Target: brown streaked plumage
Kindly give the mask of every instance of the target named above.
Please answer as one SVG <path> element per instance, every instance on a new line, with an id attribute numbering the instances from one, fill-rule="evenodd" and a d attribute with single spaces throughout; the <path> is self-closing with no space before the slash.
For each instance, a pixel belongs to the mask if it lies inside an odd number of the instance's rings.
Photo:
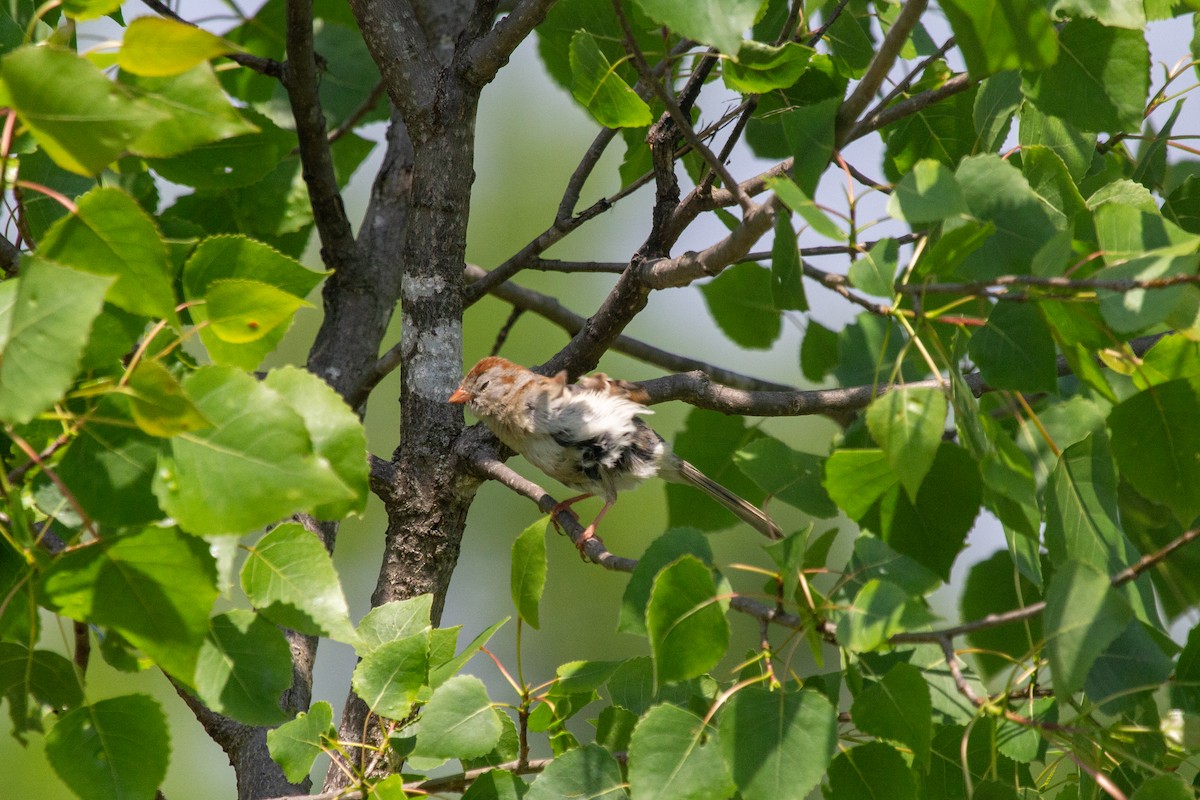
<path id="1" fill-rule="evenodd" d="M 585 531 L 580 543 L 591 537 L 600 521 L 616 500 L 618 494 L 656 475 L 669 481 L 689 484 L 700 489 L 771 540 L 781 538 L 778 526 L 761 510 L 714 481 L 674 454 L 668 444 L 639 417 L 652 412 L 642 404 L 649 398 L 640 386 L 598 373 L 582 377 L 575 384 L 568 384 L 565 371 L 553 377 L 541 376 L 506 359 L 494 356 L 482 359 L 468 373 L 448 399 L 451 403 L 467 405 L 500 440 L 555 480 L 585 493 L 560 503 L 563 508 L 593 495 L 604 498 L 604 507 Z"/>

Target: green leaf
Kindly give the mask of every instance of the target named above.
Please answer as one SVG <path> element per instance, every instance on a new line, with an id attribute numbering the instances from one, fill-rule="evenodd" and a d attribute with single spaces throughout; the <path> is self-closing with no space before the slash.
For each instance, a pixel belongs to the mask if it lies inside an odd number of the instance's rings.
<path id="1" fill-rule="evenodd" d="M 811 691 L 771 691 L 754 686 L 739 690 L 721 711 L 718 724 L 720 748 L 738 789 L 745 800 L 804 800 L 817 785 L 824 774 L 837 746 L 837 711 L 822 695 Z"/>
<path id="2" fill-rule="evenodd" d="M 895 239 L 886 238 L 879 241 L 861 258 L 854 261 L 849 268 L 848 277 L 852 285 L 871 295 L 891 298 L 894 293 L 893 282 L 899 263 L 899 246 Z"/>
<path id="3" fill-rule="evenodd" d="M 167 113 L 164 117 L 142 131 L 130 145 L 131 151 L 145 157 L 167 157 L 186 152 L 198 146 L 236 136 L 256 133 L 258 128 L 243 118 L 224 94 L 211 66 L 203 64 L 176 76 L 168 77 L 145 77 L 124 73 L 120 77 L 120 82 L 153 107 Z"/>
<path id="4" fill-rule="evenodd" d="M 172 528 L 152 528 L 136 533 L 110 536 L 57 557 L 43 576 L 41 589 L 49 603 L 65 617 L 112 628 L 185 685 L 190 685 L 195 674 L 198 654 L 208 632 L 210 611 L 217 595 L 215 562 L 206 543 Z"/>
<path id="5" fill-rule="evenodd" d="M 825 487 L 833 501 L 853 519 L 857 520 L 863 517 L 879 498 L 898 483 L 899 477 L 892 467 L 885 453 L 877 449 L 861 450 L 838 450 L 831 454 L 825 464 Z"/>
<path id="6" fill-rule="evenodd" d="M 714 280 L 700 287 L 710 312 L 723 333 L 739 346 L 751 349 L 768 349 L 778 338 L 782 329 L 781 315 L 774 305 L 772 273 L 752 263 L 742 263 L 726 269 Z"/>
<path id="7" fill-rule="evenodd" d="M 351 495 L 349 499 L 319 504 L 313 508 L 313 514 L 320 520 L 338 520 L 352 513 L 363 514 L 369 492 L 369 470 L 366 453 L 366 435 L 361 420 L 332 387 L 313 373 L 297 367 L 285 366 L 271 370 L 263 382 L 265 386 L 279 394 L 289 407 L 303 419 L 316 455 L 325 461 Z"/>
<path id="8" fill-rule="evenodd" d="M 1200 233 L 1200 176 L 1190 175 L 1170 193 L 1163 205 L 1162 212 L 1164 217 L 1182 229 L 1192 233 Z"/>
<path id="9" fill-rule="evenodd" d="M 1072 561 L 1082 562 L 1108 574 L 1114 574 L 1142 556 L 1125 535 L 1117 510 L 1117 478 L 1107 440 L 1102 429 L 1083 437 L 1066 448 L 1050 476 L 1046 491 L 1046 521 L 1045 540 L 1050 562 L 1056 566 Z M 1144 580 L 1121 587 L 1122 593 L 1143 619 L 1156 619 L 1155 602 Z M 1059 445 L 1068 441 L 1064 436 Z"/>
<path id="10" fill-rule="evenodd" d="M 1033 303 L 1000 302 L 995 305 L 989 315 L 986 326 L 976 332 L 970 340 L 968 352 L 989 385 L 995 388 L 1034 392 L 1055 392 L 1057 388 L 1057 367 L 1055 349 L 1049 328 Z"/>
<path id="11" fill-rule="evenodd" d="M 205 298 L 209 329 L 221 340 L 235 344 L 243 344 L 260 340 L 279 325 L 290 322 L 296 311 L 303 307 L 312 307 L 305 300 L 263 282 L 243 279 L 224 279 L 212 281 L 208 286 Z"/>
<path id="12" fill-rule="evenodd" d="M 436 645 L 439 639 L 439 634 L 445 633 L 445 629 L 436 629 L 432 631 L 431 648 L 431 657 L 432 661 L 429 678 L 429 686 L 436 688 L 457 672 L 477 653 L 484 647 L 495 633 L 505 624 L 509 621 L 510 617 L 504 617 L 481 632 L 464 648 L 462 652 L 447 661 L 439 662 L 436 657 L 438 653 Z"/>
<path id="13" fill-rule="evenodd" d="M 430 637 L 429 631 L 422 631 L 381 644 L 365 654 L 354 670 L 352 684 L 355 692 L 376 714 L 398 720 L 405 718 L 420 695 L 422 688 L 428 684 Z"/>
<path id="14" fill-rule="evenodd" d="M 771 261 L 771 278 L 772 296 L 774 307 L 779 310 L 793 310 L 808 311 L 808 305 L 802 279 L 802 266 L 795 233 L 788 215 L 776 214 Z"/>
<path id="15" fill-rule="evenodd" d="M 874 400 L 868 408 L 866 418 L 871 435 L 883 450 L 890 465 L 910 498 L 915 500 L 922 482 L 935 460 L 944 432 L 948 408 L 944 393 L 935 389 L 914 389 L 901 386 Z"/>
<path id="16" fill-rule="evenodd" d="M 19 643 L 5 641 L 0 643 L 0 697 L 31 697 L 39 704 L 58 713 L 80 706 L 84 699 L 81 677 L 72 662 L 57 653 L 44 650 L 33 650 Z"/>
<path id="17" fill-rule="evenodd" d="M 890 669 L 881 681 L 871 685 L 855 697 L 850 713 L 855 725 L 862 731 L 871 735 L 900 742 L 910 747 L 917 761 L 924 765 L 929 765 L 932 732 L 930 688 L 918 667 L 901 662 Z"/>
<path id="18" fill-rule="evenodd" d="M 800 215 L 820 235 L 840 241 L 845 241 L 847 236 L 806 193 L 794 182 L 788 178 L 771 178 L 767 180 L 767 187 L 775 193 L 786 206 Z"/>
<path id="19" fill-rule="evenodd" d="M 762 434 L 758 430 L 747 428 L 744 418 L 701 409 L 693 409 L 688 413 L 686 428 L 675 437 L 674 451 L 715 481 L 752 504 L 761 504 L 764 498 L 762 491 L 733 465 L 732 454 Z M 672 527 L 692 526 L 704 530 L 715 530 L 735 524 L 736 519 L 730 512 L 692 487 L 669 483 L 666 487 L 670 523 Z"/>
<path id="20" fill-rule="evenodd" d="M 611 128 L 632 127 L 643 127 L 654 121 L 649 106 L 619 75 L 614 64 L 610 62 L 591 34 L 584 30 L 578 30 L 571 39 L 570 50 L 570 63 L 572 79 L 571 91 L 575 99 L 586 108 L 601 125 Z"/>
<path id="21" fill-rule="evenodd" d="M 1151 777 L 1141 784 L 1131 796 L 1131 800 L 1191 800 L 1195 794 L 1193 790 L 1181 776 L 1173 774 L 1163 774 Z"/>
<path id="22" fill-rule="evenodd" d="M 981 223 L 970 220 L 944 224 L 943 235 L 929 248 L 923 253 L 918 262 L 916 273 L 919 277 L 941 276 L 946 277 L 958 277 L 959 267 L 981 248 L 996 231 L 996 227 L 992 222 Z"/>
<path id="23" fill-rule="evenodd" d="M 1020 91 L 1020 74 L 1014 71 L 998 73 L 983 81 L 977 94 L 973 110 L 973 118 L 980 142 L 979 152 L 990 153 L 998 151 L 1007 138 L 1013 116 L 1020 106 L 1022 98 Z"/>
<path id="24" fill-rule="evenodd" d="M 1028 274 L 1037 253 L 1065 221 L 1054 217 L 1054 213 L 1032 189 L 1023 174 L 1012 164 L 994 155 L 965 157 L 955 173 L 971 214 L 978 220 L 995 225 L 995 232 L 979 246 L 967 253 L 961 269 L 962 277 L 987 280 L 1003 274 Z"/>
<path id="25" fill-rule="evenodd" d="M 38 254 L 73 268 L 98 275 L 115 277 L 107 298 L 111 303 L 132 313 L 177 323 L 175 308 L 177 303 L 166 249 L 153 220 L 130 195 L 114 187 L 99 187 L 79 198 L 77 213 L 61 219 L 50 228 L 39 245 Z"/>
<path id="26" fill-rule="evenodd" d="M 213 282 L 225 279 L 235 279 L 259 281 L 299 298 L 304 298 L 324 276 L 303 267 L 296 261 L 261 243 L 242 236 L 218 236 L 203 240 L 189 258 L 183 269 L 184 296 L 189 302 L 206 299 Z M 250 342 L 235 344 L 224 341 L 206 326 L 200 329 L 200 338 L 215 362 L 237 366 L 247 370 L 255 369 L 266 355 L 274 349 L 290 324 L 285 322 L 271 328 L 269 335 Z M 189 309 L 195 321 L 202 324 L 209 318 L 206 305 L 196 305 Z"/>
<path id="27" fill-rule="evenodd" d="M 1059 32 L 1060 57 L 1052 67 L 1024 75 L 1023 92 L 1045 113 L 1063 118 L 1079 129 L 1087 131 L 1137 131 L 1141 124 L 1150 81 L 1150 58 L 1144 31 L 1109 27 L 1090 19 L 1076 19 L 1066 24 Z"/>
<path id="28" fill-rule="evenodd" d="M 1168 319 L 1172 313 L 1194 290 L 1190 287 L 1182 286 L 1154 289 L 1134 288 L 1118 291 L 1101 290 L 1097 292 L 1102 318 L 1116 332 L 1133 333 L 1147 329 Z M 1195 275 L 1200 264 L 1200 255 L 1190 254 L 1181 256 L 1151 255 L 1132 259 L 1124 263 L 1097 271 L 1093 277 L 1098 280 L 1137 281 L 1150 281 L 1184 275 Z"/>
<path id="29" fill-rule="evenodd" d="M 130 97 L 87 60 L 70 51 L 48 46 L 25 46 L 4 57 L 0 71 L 10 104 L 47 154 L 62 168 L 81 175 L 96 175 L 125 151 L 146 130 L 163 119 L 163 113 Z"/>
<path id="30" fill-rule="evenodd" d="M 896 364 L 901 356 L 904 338 L 901 328 L 892 320 L 864 311 L 838 333 L 838 362 L 832 373 L 843 386 L 886 383 L 893 371 L 907 378 L 911 376 Z"/>
<path id="31" fill-rule="evenodd" d="M 280 625 L 303 633 L 328 637 L 353 644 L 357 642 L 357 635 L 349 619 L 348 607 L 331 558 L 319 539 L 299 524 L 289 522 L 278 526 L 262 537 L 250 550 L 241 573 L 241 586 L 256 609 L 267 618 Z"/>
<path id="32" fill-rule="evenodd" d="M 1008 551 L 1001 549 L 988 558 L 973 565 L 968 575 L 960 597 L 961 619 L 981 619 L 988 615 L 1035 604 L 1042 599 L 1040 590 L 1018 572 Z M 1036 651 L 1042 640 L 1042 621 L 1039 615 L 1019 623 L 979 629 L 968 633 L 968 640 L 975 649 L 975 659 L 982 674 L 990 678 L 1004 673 Z"/>
<path id="33" fill-rule="evenodd" d="M 59 777 L 81 800 L 109 800 L 113 798 L 152 798 L 166 775 L 170 749 L 169 734 L 166 719 L 158 702 L 146 695 L 132 694 L 99 701 L 70 711 L 60 717 L 45 738 L 46 758 Z"/>
<path id="34" fill-rule="evenodd" d="M 279 704 L 280 697 L 291 685 L 293 680 L 291 653 L 288 643 L 279 628 L 253 612 L 242 609 L 233 609 L 212 619 L 209 634 L 200 650 L 196 673 L 195 688 L 199 697 L 209 709 L 248 725 L 276 725 L 285 718 Z"/>
<path id="35" fill-rule="evenodd" d="M 250 186 L 264 180 L 287 158 L 297 142 L 295 133 L 279 127 L 267 117 L 244 108 L 240 113 L 245 121 L 250 122 L 257 131 L 202 144 L 174 157 L 151 159 L 148 164 L 161 176 L 172 182 L 207 190 L 226 190 Z M 273 210 L 259 206 L 258 212 L 270 214 Z"/>
<path id="36" fill-rule="evenodd" d="M 1112 433 L 1112 448 L 1122 475 L 1144 496 L 1169 507 L 1182 526 L 1190 526 L 1200 512 L 1200 430 L 1180 421 L 1192 419 L 1200 412 L 1200 379 L 1179 379 L 1156 385 L 1134 395 L 1115 407 L 1108 418 Z"/>
<path id="37" fill-rule="evenodd" d="M 360 646 L 358 652 L 362 656 L 379 646 L 395 640 L 431 630 L 432 594 L 424 594 L 408 599 L 388 602 L 373 608 L 362 618 L 358 626 Z"/>
<path id="38" fill-rule="evenodd" d="M 843 751 L 834 758 L 829 768 L 829 800 L 917 800 L 919 795 L 913 772 L 899 752 L 883 742 L 868 742 Z"/>
<path id="39" fill-rule="evenodd" d="M 1018 140 L 1023 152 L 1026 147 L 1043 146 L 1059 156 L 1067 167 L 1070 175 L 1077 181 L 1083 178 L 1091 166 L 1095 152 L 1097 138 L 1096 134 L 1082 130 L 1067 119 L 1043 113 L 1038 107 L 1030 103 L 1022 105 L 1018 136 Z"/>
<path id="40" fill-rule="evenodd" d="M 93 20 L 116 12 L 123 4 L 118 0 L 67 0 L 63 5 L 63 10 L 70 18 L 81 21 Z"/>
<path id="41" fill-rule="evenodd" d="M 661 569 L 677 560 L 681 555 L 693 555 L 706 564 L 711 564 L 713 556 L 708 540 L 695 528 L 672 528 L 653 540 L 642 555 L 632 573 L 624 591 L 618 624 L 618 632 L 648 636 L 645 622 L 646 612 L 655 578 Z"/>
<path id="42" fill-rule="evenodd" d="M 521 800 L 528 791 L 528 786 L 523 779 L 506 770 L 496 769 L 485 772 L 473 781 L 462 795 L 462 800 Z M 397 773 L 389 776 L 400 779 L 401 775 Z M 380 800 L 391 800 L 391 798 L 380 798 Z M 378 785 L 371 788 L 376 791 Z"/>
<path id="43" fill-rule="evenodd" d="M 897 584 L 882 580 L 868 580 L 859 590 L 851 603 L 845 607 L 837 623 L 837 634 L 840 645 L 853 652 L 867 652 L 883 647 L 892 635 L 905 629 L 904 617 L 909 605 L 909 599 L 904 590 Z"/>
<path id="44" fill-rule="evenodd" d="M 295 719 L 267 732 L 267 744 L 271 758 L 281 767 L 289 782 L 298 783 L 307 778 L 316 758 L 325 748 L 325 740 L 336 741 L 337 733 L 332 724 L 333 711 L 329 703 L 321 701 L 313 704 L 307 713 L 301 711 Z"/>
<path id="45" fill-rule="evenodd" d="M 837 113 L 842 99 L 841 91 L 821 100 L 797 106 L 768 111 L 763 102 L 769 107 L 770 94 L 760 99 L 760 111 L 768 118 L 757 120 L 770 126 L 767 130 L 779 129 L 786 146 L 783 153 L 795 156 L 791 177 L 807 197 L 814 196 L 821 178 L 829 164 L 834 150 Z M 820 81 L 828 80 L 819 68 L 807 73 Z M 758 129 L 753 118 L 749 125 L 748 134 Z M 792 91 L 806 83 L 803 75 Z M 819 54 L 816 59 L 828 58 Z"/>
<path id="46" fill-rule="evenodd" d="M 1051 13 L 1061 18 L 1070 17 L 1085 17 L 1094 18 L 1105 25 L 1139 30 L 1143 29 L 1147 21 L 1147 11 L 1153 4 L 1142 0 L 1056 0 L 1050 4 Z"/>
<path id="47" fill-rule="evenodd" d="M 677 34 L 715 47 L 722 52 L 731 55 L 739 52 L 744 31 L 754 23 L 760 4 L 757 0 L 633 0 L 637 5 L 650 18 L 668 27 Z"/>
<path id="48" fill-rule="evenodd" d="M 237 46 L 196 26 L 162 17 L 146 16 L 132 20 L 126 29 L 122 46 L 117 55 L 117 63 L 122 69 L 134 74 L 155 77 L 174 76 L 188 71 L 213 58 L 241 50 Z"/>
<path id="49" fill-rule="evenodd" d="M 141 525 L 160 519 L 164 516 L 151 489 L 159 452 L 162 446 L 161 440 L 150 437 L 133 424 L 123 398 L 111 395 L 97 405 L 96 418 L 82 429 L 79 436 L 71 444 L 57 467 L 59 477 L 68 486 L 90 517 L 100 523 L 121 527 Z M 111 420 L 113 424 L 103 424 L 101 420 Z"/>
<path id="50" fill-rule="evenodd" d="M 838 349 L 839 339 L 837 334 L 809 317 L 800 351 L 801 369 L 806 379 L 815 382 L 822 381 L 828 372 L 838 364 Z"/>
<path id="51" fill-rule="evenodd" d="M 894 218 L 914 224 L 936 222 L 966 214 L 968 210 L 963 192 L 949 168 L 939 161 L 931 159 L 923 159 L 914 164 L 912 170 L 903 177 L 888 200 L 887 211 Z"/>
<path id="52" fill-rule="evenodd" d="M 726 766 L 717 750 L 717 744 L 700 718 L 685 710 L 672 705 L 657 705 L 642 718 L 632 736 L 629 747 L 629 784 L 632 798 L 672 798 L 678 800 L 723 800 L 732 794 L 735 788 Z"/>
<path id="53" fill-rule="evenodd" d="M 93 321 L 101 313 L 104 295 L 111 284 L 111 279 L 86 274 L 62 267 L 34 256 L 22 256 L 20 278 L 0 284 L 0 421 L 19 424 L 27 422 L 62 397 L 71 384 L 79 366 Z"/>
<path id="54" fill-rule="evenodd" d="M 1138 184 L 1127 181 L 1126 185 L 1136 197 L 1128 197 L 1126 192 L 1118 196 L 1101 197 L 1101 189 L 1087 199 L 1088 206 L 1095 209 L 1096 233 L 1107 264 L 1116 264 L 1148 255 L 1164 256 L 1180 256 L 1193 254 L 1200 243 L 1200 236 L 1183 231 L 1152 210 L 1153 198 Z M 1150 200 L 1151 210 L 1147 210 L 1137 198 L 1143 196 Z M 1109 183 L 1108 187 L 1117 187 L 1116 183 Z"/>
<path id="55" fill-rule="evenodd" d="M 1087 695 L 1098 703 L 1106 713 L 1132 713 L 1169 679 L 1173 670 L 1173 659 L 1165 653 L 1145 624 L 1133 619 L 1096 659 L 1087 675 L 1085 689 Z"/>
<path id="56" fill-rule="evenodd" d="M 76 198 L 95 186 L 95 180 L 64 169 L 54 162 L 42 147 L 31 153 L 20 155 L 18 163 L 20 178 L 49 188 L 69 198 Z M 70 213 L 61 203 L 51 197 L 35 192 L 27 192 L 22 203 L 24 217 L 32 239 L 39 243 L 52 224 Z"/>
<path id="57" fill-rule="evenodd" d="M 299 511 L 351 500 L 355 494 L 316 450 L 303 417 L 289 407 L 283 396 L 267 384 L 229 367 L 203 367 L 185 378 L 184 391 L 213 426 L 209 428 L 175 436 L 170 441 L 170 453 L 161 455 L 153 489 L 163 508 L 188 531 L 209 534 L 245 533 Z"/>
<path id="58" fill-rule="evenodd" d="M 975 130 L 973 114 L 977 89 L 973 87 L 966 91 L 954 94 L 893 123 L 885 129 L 887 141 L 884 163 L 884 172 L 889 181 L 897 182 L 922 159 L 933 159 L 953 168 L 965 157 L 975 152 L 977 136 Z M 914 89 L 931 90 L 942 84 L 941 80 L 921 80 Z"/>
<path id="59" fill-rule="evenodd" d="M 512 549 L 510 586 L 513 603 L 521 619 L 535 629 L 539 628 L 539 606 L 545 586 L 547 567 L 545 536 L 551 521 L 547 518 L 530 526 L 513 542 Z"/>
<path id="60" fill-rule="evenodd" d="M 523 800 L 561 800 L 565 798 L 600 798 L 621 793 L 625 784 L 618 763 L 608 751 L 596 744 L 589 744 L 568 751 L 554 758 L 533 782 Z"/>
<path id="61" fill-rule="evenodd" d="M 1063 159 L 1048 147 L 1041 145 L 1026 145 L 1021 148 L 1022 171 L 1034 192 L 1070 220 L 1086 211 L 1086 205 Z M 1061 233 L 1059 237 L 1048 242 L 1041 252 L 1049 254 L 1056 252 L 1045 248 L 1061 247 L 1064 253 L 1069 252 L 1069 237 Z M 1059 274 L 1057 269 L 1050 274 Z"/>
<path id="62" fill-rule="evenodd" d="M 646 622 L 655 668 L 655 682 L 658 686 L 699 676 L 715 666 L 725 654 L 729 644 L 730 628 L 709 567 L 694 556 L 684 555 L 658 573 L 654 581 L 646 613 Z"/>
<path id="63" fill-rule="evenodd" d="M 1049 661 L 1056 696 L 1065 699 L 1081 688 L 1094 661 L 1122 631 L 1133 616 L 1133 611 L 1111 584 L 1109 577 L 1092 566 L 1072 560 L 1064 564 L 1049 582 L 1046 595 L 1045 626 Z"/>
<path id="64" fill-rule="evenodd" d="M 977 463 L 963 448 L 949 442 L 941 442 L 933 464 L 913 502 L 897 486 L 885 494 L 880 502 L 878 527 L 870 517 L 863 522 L 868 528 L 881 531 L 883 539 L 896 551 L 910 557 L 948 581 L 950 570 L 972 527 L 981 503 L 982 486 Z"/>
<path id="65" fill-rule="evenodd" d="M 722 75 L 725 85 L 734 91 L 749 94 L 760 94 L 776 89 L 791 87 L 805 70 L 815 50 L 791 41 L 778 46 L 769 45 L 752 40 L 742 40 L 736 59 L 724 61 Z"/>
<path id="66" fill-rule="evenodd" d="M 483 682 L 472 676 L 456 676 L 448 680 L 434 692 L 423 709 L 413 756 L 462 759 L 482 756 L 491 751 L 499 741 L 502 731 L 501 725 L 492 707 Z"/>
<path id="67" fill-rule="evenodd" d="M 775 497 L 815 517 L 828 518 L 836 515 L 837 509 L 822 486 L 822 468 L 824 461 L 822 457 L 793 450 L 780 441 L 764 435 L 734 453 L 734 460 L 740 470 L 770 496 Z"/>
<path id="68" fill-rule="evenodd" d="M 965 60 L 972 79 L 978 80 L 994 73 L 1015 69 L 1038 70 L 1053 65 L 1059 55 L 1053 22 L 1043 3 L 1036 0 L 943 0 L 941 5 L 955 35 L 956 43 Z"/>
<path id="69" fill-rule="evenodd" d="M 128 395 L 130 408 L 134 421 L 142 431 L 152 436 L 167 438 L 175 435 L 208 427 L 209 423 L 183 392 L 182 387 L 171 372 L 158 361 L 143 360 L 129 373 L 128 380 L 119 391 Z"/>

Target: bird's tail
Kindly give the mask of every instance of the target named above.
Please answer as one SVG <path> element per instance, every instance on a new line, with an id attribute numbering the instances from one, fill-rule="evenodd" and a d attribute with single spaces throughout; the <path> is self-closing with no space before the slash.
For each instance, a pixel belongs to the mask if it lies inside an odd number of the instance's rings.
<path id="1" fill-rule="evenodd" d="M 671 457 L 670 474 L 663 473 L 663 477 L 676 482 L 689 484 L 703 491 L 731 512 L 741 520 L 770 539 L 775 540 L 782 538 L 780 528 L 765 512 L 711 479 L 690 463 L 677 457 Z"/>

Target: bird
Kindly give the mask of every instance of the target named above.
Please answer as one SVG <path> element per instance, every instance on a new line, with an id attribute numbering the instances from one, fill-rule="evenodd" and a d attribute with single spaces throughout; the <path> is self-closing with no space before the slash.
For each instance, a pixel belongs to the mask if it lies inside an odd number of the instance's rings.
<path id="1" fill-rule="evenodd" d="M 576 543 L 581 552 L 621 493 L 653 477 L 698 488 L 769 539 L 781 539 L 780 529 L 764 511 L 716 482 L 673 452 L 669 444 L 640 418 L 653 412 L 643 405 L 650 399 L 641 386 L 596 372 L 570 384 L 565 370 L 552 377 L 543 376 L 499 356 L 487 356 L 472 366 L 447 402 L 466 406 L 505 444 L 547 475 L 581 494 L 558 503 L 551 515 L 591 496 L 601 497 L 605 504 Z"/>

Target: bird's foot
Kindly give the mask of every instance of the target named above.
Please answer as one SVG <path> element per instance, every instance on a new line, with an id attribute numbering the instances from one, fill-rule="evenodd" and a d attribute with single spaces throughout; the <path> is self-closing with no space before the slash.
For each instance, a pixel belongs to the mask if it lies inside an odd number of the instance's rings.
<path id="1" fill-rule="evenodd" d="M 587 563 L 590 559 L 585 551 L 588 542 L 594 539 L 599 542 L 602 541 L 595 534 L 595 525 L 594 523 L 586 528 L 574 543 L 578 550 L 581 560 Z"/>
<path id="2" fill-rule="evenodd" d="M 569 513 L 577 524 L 581 523 L 578 514 L 570 507 L 574 504 L 592 496 L 589 494 L 584 494 L 558 502 L 550 511 L 550 519 L 556 530 L 561 535 L 565 533 L 557 519 L 557 515 L 561 512 L 565 511 Z"/>

